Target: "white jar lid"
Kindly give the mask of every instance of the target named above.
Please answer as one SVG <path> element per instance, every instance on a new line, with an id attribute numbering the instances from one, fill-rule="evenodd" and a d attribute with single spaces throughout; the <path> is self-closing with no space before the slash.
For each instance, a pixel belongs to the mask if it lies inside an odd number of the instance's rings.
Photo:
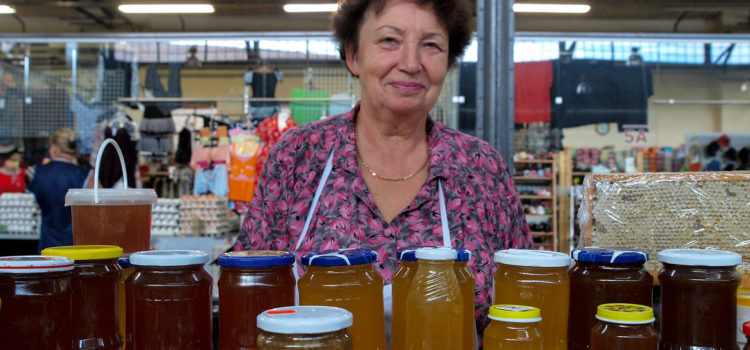
<path id="1" fill-rule="evenodd" d="M 161 251 L 147 251 L 137 252 L 130 255 L 130 261 L 132 265 L 147 266 L 180 266 L 204 264 L 208 262 L 209 258 L 205 252 L 193 250 L 163 250 Z"/>
<path id="2" fill-rule="evenodd" d="M 289 334 L 314 334 L 335 332 L 350 327 L 353 323 L 353 317 L 352 313 L 342 308 L 325 306 L 291 306 L 266 310 L 257 316 L 257 327 L 264 331 L 272 333 Z"/>
<path id="3" fill-rule="evenodd" d="M 95 196 L 94 189 L 69 189 L 65 197 L 65 206 L 78 205 L 154 205 L 157 201 L 157 197 L 156 192 L 152 189 L 98 189 L 99 202 L 95 204 Z"/>
<path id="4" fill-rule="evenodd" d="M 66 257 L 52 256 L 44 256 L 30 255 L 28 256 L 14 256 L 0 257 L 0 274 L 8 273 L 15 274 L 22 274 L 39 273 L 68 271 L 74 269 L 74 261 Z"/>
<path id="5" fill-rule="evenodd" d="M 457 257 L 457 253 L 454 249 L 446 247 L 424 247 L 422 248 L 418 248 L 415 253 L 415 257 L 419 260 L 447 260 L 454 261 Z"/>
<path id="6" fill-rule="evenodd" d="M 742 261 L 742 256 L 736 253 L 727 251 L 708 249 L 669 249 L 658 252 L 658 257 L 659 261 L 669 264 L 691 266 L 734 266 L 739 265 Z"/>
<path id="7" fill-rule="evenodd" d="M 563 267 L 570 266 L 571 258 L 565 253 L 525 249 L 508 249 L 497 251 L 494 255 L 494 260 L 496 263 L 500 263 L 508 265 L 534 267 Z"/>

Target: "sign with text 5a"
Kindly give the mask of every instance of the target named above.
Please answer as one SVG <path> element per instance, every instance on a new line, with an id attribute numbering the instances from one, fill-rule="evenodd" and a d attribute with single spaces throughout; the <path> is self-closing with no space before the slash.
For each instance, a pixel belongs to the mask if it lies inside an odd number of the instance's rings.
<path id="1" fill-rule="evenodd" d="M 633 124 L 631 125 L 623 125 L 624 133 L 624 142 L 625 146 L 631 148 L 649 146 L 647 130 L 648 126 L 644 124 Z"/>

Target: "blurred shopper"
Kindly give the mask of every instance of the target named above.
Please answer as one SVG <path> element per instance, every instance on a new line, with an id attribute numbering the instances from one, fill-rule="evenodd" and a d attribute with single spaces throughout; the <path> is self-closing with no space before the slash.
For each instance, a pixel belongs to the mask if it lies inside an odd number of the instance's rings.
<path id="1" fill-rule="evenodd" d="M 42 212 L 41 234 L 38 251 L 48 247 L 67 245 L 73 245 L 73 240 L 71 212 L 70 208 L 64 205 L 65 196 L 69 188 L 85 188 L 91 172 L 75 164 L 75 159 L 78 149 L 76 133 L 72 130 L 64 128 L 56 131 L 50 138 L 49 152 L 51 161 L 36 168 L 34 177 L 29 185 L 28 190 L 34 194 Z"/>

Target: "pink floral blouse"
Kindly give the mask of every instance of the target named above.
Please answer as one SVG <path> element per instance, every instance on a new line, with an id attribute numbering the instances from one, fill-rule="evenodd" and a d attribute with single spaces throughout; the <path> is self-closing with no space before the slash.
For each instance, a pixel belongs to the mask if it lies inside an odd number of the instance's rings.
<path id="1" fill-rule="evenodd" d="M 430 155 L 428 179 L 412 202 L 390 224 L 384 220 L 373 199 L 359 170 L 355 145 L 354 122 L 358 106 L 352 111 L 317 122 L 294 128 L 285 133 L 271 151 L 238 239 L 236 250 L 274 249 L 291 251 L 295 248 L 319 181 L 330 152 L 334 152 L 333 168 L 319 201 L 310 228 L 298 256 L 308 251 L 359 247 L 375 250 L 378 254 L 376 265 L 386 282 L 390 281 L 398 266 L 396 249 L 411 245 L 442 246 L 442 236 L 438 191 L 438 179 L 442 182 L 446 202 L 450 232 L 454 246 L 469 249 L 473 254 L 468 266 L 476 276 L 476 316 L 481 334 L 491 300 L 492 277 L 495 269 L 492 256 L 496 250 L 511 248 L 532 248 L 533 241 L 511 176 L 499 153 L 486 142 L 448 128 L 429 119 L 427 128 Z"/>

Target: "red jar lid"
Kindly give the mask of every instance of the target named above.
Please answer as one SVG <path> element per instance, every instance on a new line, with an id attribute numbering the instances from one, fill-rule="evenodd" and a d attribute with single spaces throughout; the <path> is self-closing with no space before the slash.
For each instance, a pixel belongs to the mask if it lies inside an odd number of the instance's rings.
<path id="1" fill-rule="evenodd" d="M 750 336 L 750 321 L 748 321 L 743 323 L 743 332 L 746 336 Z"/>

